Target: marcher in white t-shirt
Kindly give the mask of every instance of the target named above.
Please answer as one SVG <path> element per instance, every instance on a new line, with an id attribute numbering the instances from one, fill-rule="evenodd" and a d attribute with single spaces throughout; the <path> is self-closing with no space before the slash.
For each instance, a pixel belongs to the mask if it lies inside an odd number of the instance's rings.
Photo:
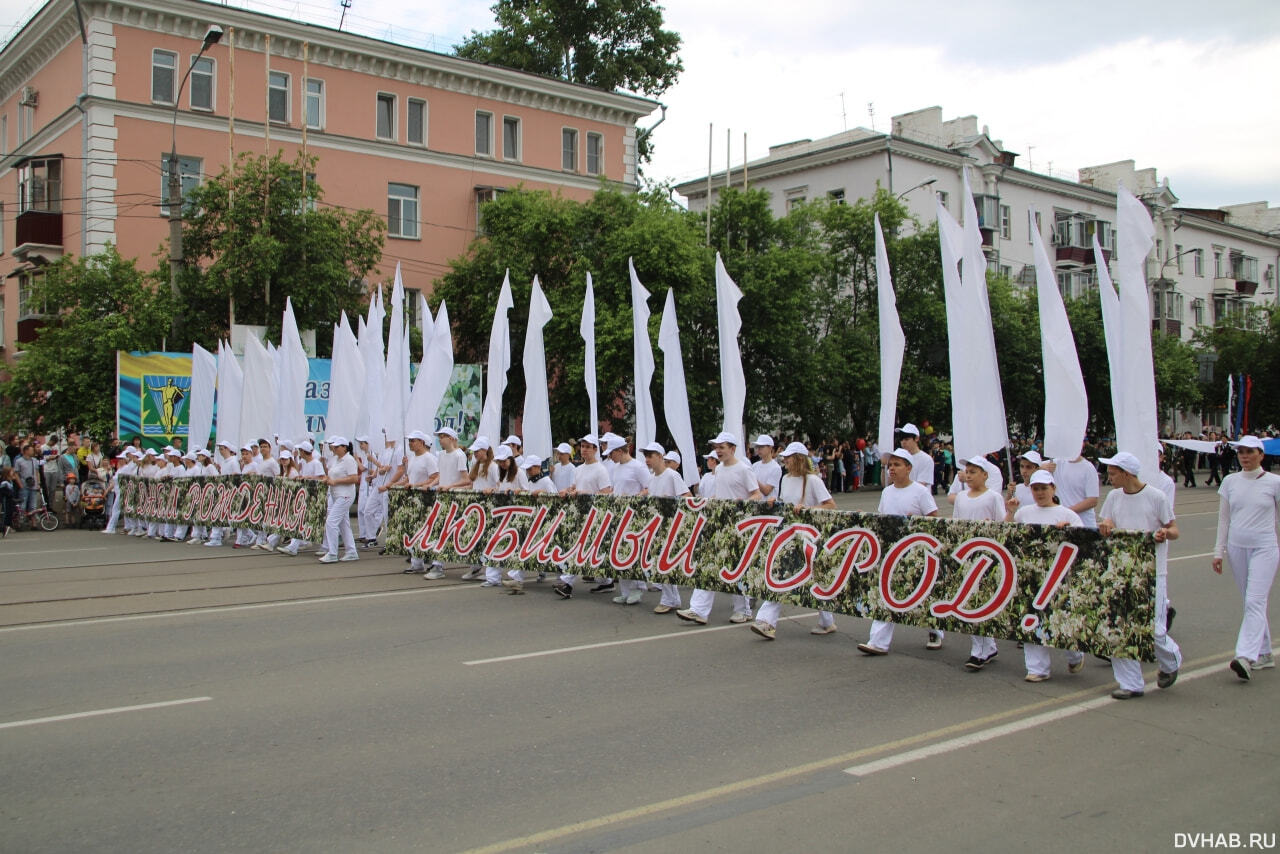
<path id="1" fill-rule="evenodd" d="M 649 495 L 654 497 L 677 498 L 688 496 L 691 492 L 678 471 L 681 459 L 678 452 L 673 450 L 660 455 L 652 451 L 645 451 L 645 459 L 653 475 L 649 488 Z M 678 586 L 667 581 L 660 585 L 662 595 L 659 604 L 652 610 L 656 614 L 674 613 L 682 607 L 680 590 Z"/>
<path id="2" fill-rule="evenodd" d="M 952 514 L 952 519 L 978 521 L 1005 521 L 1005 503 L 998 491 L 986 487 L 995 465 L 983 457 L 976 456 L 963 462 L 966 475 L 967 490 L 957 495 Z M 982 669 L 998 655 L 997 644 L 993 638 L 979 635 L 971 635 L 971 655 L 964 665 L 967 670 L 974 672 Z"/>
<path id="3" fill-rule="evenodd" d="M 911 453 L 902 447 L 889 456 L 887 464 L 888 485 L 882 490 L 877 512 L 886 515 L 917 516 L 938 516 L 937 506 L 928 487 L 912 479 L 912 462 Z M 859 644 L 858 649 L 866 655 L 885 655 L 889 652 L 895 624 L 887 621 L 873 620 L 868 642 Z M 932 643 L 933 632 L 929 632 Z"/>
<path id="4" fill-rule="evenodd" d="M 583 462 L 575 470 L 573 484 L 564 492 L 568 495 L 578 495 L 611 494 L 613 488 L 608 472 L 599 460 L 600 439 L 592 433 L 579 440 L 579 453 Z M 578 582 L 579 574 L 563 573 L 554 587 L 555 592 L 563 599 L 571 599 L 573 595 L 573 586 Z"/>
<path id="5" fill-rule="evenodd" d="M 756 478 L 763 496 L 769 501 L 776 500 L 783 473 L 782 469 L 778 461 L 774 459 L 775 445 L 772 437 L 766 434 L 761 434 L 756 439 L 754 445 L 759 459 L 750 466 Z"/>
<path id="6" fill-rule="evenodd" d="M 329 486 L 328 494 L 329 502 L 325 533 L 325 555 L 319 560 L 325 563 L 360 560 L 350 523 L 350 506 L 355 498 L 359 477 L 357 465 L 350 453 L 350 441 L 340 435 L 327 439 L 334 456 L 325 479 Z M 339 538 L 345 551 L 340 559 L 337 555 Z"/>
<path id="7" fill-rule="evenodd" d="M 632 457 L 625 442 L 619 445 L 612 447 L 609 455 L 615 464 L 611 476 L 614 496 L 645 495 L 654 476 L 645 464 Z M 647 579 L 622 579 L 617 582 L 618 595 L 612 598 L 614 603 L 625 605 L 639 604 L 647 587 Z M 664 452 L 661 446 L 656 443 L 651 443 L 643 449 L 647 457 L 656 448 L 659 456 Z M 612 581 L 607 581 L 606 584 L 612 585 Z"/>
<path id="8" fill-rule="evenodd" d="M 1100 492 L 1098 471 L 1094 465 L 1080 455 L 1073 460 L 1056 460 L 1045 464 L 1044 468 L 1053 473 L 1059 499 L 1063 505 L 1077 513 L 1081 519 L 1084 527 L 1093 529 L 1098 527 L 1095 512 Z"/>
<path id="9" fill-rule="evenodd" d="M 715 497 L 715 473 L 719 463 L 719 458 L 713 450 L 704 456 L 706 470 L 702 476 L 697 487 L 698 498 L 706 499 Z"/>
<path id="10" fill-rule="evenodd" d="M 556 462 L 551 471 L 551 479 L 557 491 L 562 493 L 573 485 L 573 475 L 576 467 L 572 462 L 572 447 L 567 443 L 562 442 L 556 448 Z"/>

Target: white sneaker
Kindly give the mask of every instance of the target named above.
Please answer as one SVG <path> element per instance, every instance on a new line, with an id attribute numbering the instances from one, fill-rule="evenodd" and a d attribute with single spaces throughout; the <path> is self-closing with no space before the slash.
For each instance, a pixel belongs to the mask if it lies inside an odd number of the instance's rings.
<path id="1" fill-rule="evenodd" d="M 627 604 L 627 596 L 620 595 L 612 598 L 612 603 L 624 605 Z"/>
<path id="2" fill-rule="evenodd" d="M 314 554 L 319 557 L 324 557 L 327 553 L 325 550 L 321 549 L 315 551 Z"/>
<path id="3" fill-rule="evenodd" d="M 473 580 L 482 576 L 484 571 L 482 566 L 472 566 L 461 576 L 462 580 Z"/>
<path id="4" fill-rule="evenodd" d="M 344 561 L 357 561 L 360 559 L 358 554 L 353 551 L 346 551 L 339 560 Z"/>
<path id="5" fill-rule="evenodd" d="M 277 552 L 291 556 L 297 556 L 298 551 L 287 546 L 281 546 L 276 549 Z"/>
<path id="6" fill-rule="evenodd" d="M 324 563 L 329 563 L 338 562 L 339 560 L 336 554 L 331 554 L 327 553 L 319 559 L 319 562 Z"/>
<path id="7" fill-rule="evenodd" d="M 624 604 L 629 605 L 634 605 L 638 604 L 642 601 L 644 590 L 633 590 L 624 598 Z"/>
<path id="8" fill-rule="evenodd" d="M 208 541 L 204 543 L 204 547 L 221 547 L 222 543 L 220 542 Z"/>
<path id="9" fill-rule="evenodd" d="M 428 580 L 434 580 L 446 577 L 445 576 L 445 572 L 443 568 L 434 566 L 426 572 L 423 577 Z"/>
<path id="10" fill-rule="evenodd" d="M 203 542 L 203 539 L 200 537 L 195 537 L 193 536 L 185 541 L 189 544 L 195 544 Z"/>

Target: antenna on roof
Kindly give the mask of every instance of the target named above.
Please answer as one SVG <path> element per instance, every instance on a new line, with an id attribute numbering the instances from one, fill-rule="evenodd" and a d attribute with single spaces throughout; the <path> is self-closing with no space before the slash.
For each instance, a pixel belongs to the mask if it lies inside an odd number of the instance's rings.
<path id="1" fill-rule="evenodd" d="M 871 125 L 871 130 L 874 131 L 875 129 L 875 123 L 874 116 L 875 118 L 874 102 L 868 102 L 867 107 Z"/>
<path id="2" fill-rule="evenodd" d="M 847 115 L 845 103 L 845 92 L 843 89 L 839 94 L 841 102 L 843 130 L 847 130 Z"/>
<path id="3" fill-rule="evenodd" d="M 340 4 L 342 8 L 342 11 L 338 27 L 338 30 L 341 31 L 345 20 L 345 16 L 347 12 L 352 6 L 353 0 L 340 0 Z"/>

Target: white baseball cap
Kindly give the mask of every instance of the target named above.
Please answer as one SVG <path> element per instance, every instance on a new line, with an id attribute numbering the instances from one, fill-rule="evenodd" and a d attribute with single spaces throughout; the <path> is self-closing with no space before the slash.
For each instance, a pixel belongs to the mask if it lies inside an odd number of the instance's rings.
<path id="1" fill-rule="evenodd" d="M 297 450 L 307 453 L 311 453 L 314 449 L 314 447 L 311 441 L 307 440 L 302 442 L 297 446 Z"/>
<path id="2" fill-rule="evenodd" d="M 789 443 L 779 455 L 781 457 L 787 457 L 795 455 L 808 455 L 808 450 L 803 443 L 797 441 Z"/>
<path id="3" fill-rule="evenodd" d="M 626 447 L 627 443 L 626 438 L 613 434 L 608 434 L 604 437 L 605 445 L 605 452 L 609 453 Z"/>
<path id="4" fill-rule="evenodd" d="M 510 447 L 505 444 L 503 444 L 494 449 L 494 460 L 497 461 L 512 459 L 514 455 Z"/>
<path id="5" fill-rule="evenodd" d="M 1119 452 L 1115 456 L 1108 458 L 1101 458 L 1100 462 L 1105 465 L 1118 467 L 1131 474 L 1136 476 L 1140 473 L 1141 467 L 1140 462 L 1136 456 L 1127 452 Z"/>
<path id="6" fill-rule="evenodd" d="M 143 456 L 150 457 L 158 457 L 159 455 L 154 449 L 148 448 L 143 452 Z"/>
<path id="7" fill-rule="evenodd" d="M 757 436 L 753 446 L 760 447 L 765 446 L 770 447 L 774 447 L 775 445 L 774 441 L 768 434 L 761 434 Z"/>
<path id="8" fill-rule="evenodd" d="M 912 459 L 911 454 L 904 449 L 898 448 L 892 452 L 891 456 L 900 458 L 910 463 L 914 462 Z"/>
<path id="9" fill-rule="evenodd" d="M 229 442 L 225 440 L 221 440 L 216 443 L 216 447 L 221 447 L 233 451 L 235 450 L 234 446 Z"/>
<path id="10" fill-rule="evenodd" d="M 656 453 L 660 455 L 665 453 L 663 446 L 656 442 L 650 442 L 641 449 L 642 453 Z"/>
<path id="11" fill-rule="evenodd" d="M 503 444 L 508 445 L 518 445 L 522 446 L 523 443 L 520 437 L 513 434 L 503 440 Z"/>
<path id="12" fill-rule="evenodd" d="M 665 452 L 664 459 L 675 463 L 678 465 L 681 464 L 682 460 L 681 456 L 677 450 Z"/>
<path id="13" fill-rule="evenodd" d="M 1037 466 L 1041 465 L 1044 461 L 1040 454 L 1034 450 L 1030 450 L 1020 455 L 1019 459 L 1024 459 L 1032 463 Z"/>
<path id="14" fill-rule="evenodd" d="M 492 449 L 490 443 L 487 437 L 479 436 L 478 435 L 469 449 L 473 452 L 480 450 Z"/>
<path id="15" fill-rule="evenodd" d="M 704 459 L 709 460 L 713 460 L 718 461 L 719 459 L 718 455 L 714 451 L 704 454 Z"/>
<path id="16" fill-rule="evenodd" d="M 730 444 L 736 447 L 738 443 L 737 437 L 731 433 L 723 431 L 711 440 L 710 444 Z"/>
<path id="17" fill-rule="evenodd" d="M 406 440 L 417 440 L 430 444 L 430 437 L 420 430 L 414 430 L 405 435 Z"/>
<path id="18" fill-rule="evenodd" d="M 211 453 L 208 449 L 201 448 L 194 451 L 196 456 L 202 455 L 206 457 L 211 457 Z"/>
<path id="19" fill-rule="evenodd" d="M 559 453 L 572 454 L 573 450 L 571 446 L 567 443 L 563 442 L 557 445 L 555 450 Z"/>
<path id="20" fill-rule="evenodd" d="M 355 441 L 359 443 L 363 443 L 367 444 L 369 442 L 369 438 L 367 434 L 360 434 L 355 437 Z M 333 438 L 330 438 L 328 442 L 330 445 L 334 444 Z M 348 444 L 346 443 L 340 443 L 343 444 Z"/>
<path id="21" fill-rule="evenodd" d="M 435 431 L 435 435 L 440 436 L 448 436 L 456 440 L 459 437 L 456 431 L 449 427 L 445 426 Z"/>
<path id="22" fill-rule="evenodd" d="M 1228 442 L 1233 446 L 1237 448 L 1248 448 L 1265 451 L 1262 440 L 1253 435 L 1246 435 L 1241 437 L 1238 441 Z"/>
<path id="23" fill-rule="evenodd" d="M 1041 470 L 1034 473 L 1030 479 L 1029 484 L 1032 486 L 1041 484 L 1056 485 L 1052 474 L 1047 471 Z"/>
<path id="24" fill-rule="evenodd" d="M 293 455 L 291 451 L 286 449 L 280 451 L 279 458 L 285 460 L 289 460 L 293 459 Z"/>
<path id="25" fill-rule="evenodd" d="M 920 430 L 912 423 L 908 422 L 901 427 L 897 429 L 897 432 L 918 437 L 920 436 Z"/>
<path id="26" fill-rule="evenodd" d="M 525 469 L 537 466 L 537 467 L 541 467 L 542 463 L 541 459 L 536 455 L 531 454 L 523 457 L 517 462 L 520 468 Z"/>
<path id="27" fill-rule="evenodd" d="M 579 442 L 588 444 L 596 447 L 600 447 L 600 439 L 594 434 L 587 434 L 580 439 Z"/>
<path id="28" fill-rule="evenodd" d="M 327 438 L 326 442 L 331 448 L 340 445 L 349 448 L 351 447 L 351 442 L 347 438 L 340 436 L 331 436 Z"/>

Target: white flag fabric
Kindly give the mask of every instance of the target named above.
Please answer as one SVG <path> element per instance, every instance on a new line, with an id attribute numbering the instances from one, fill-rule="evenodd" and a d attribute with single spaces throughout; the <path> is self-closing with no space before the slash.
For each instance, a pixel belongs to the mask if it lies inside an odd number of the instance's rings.
<path id="1" fill-rule="evenodd" d="M 896 422 L 897 399 L 905 348 L 905 337 L 900 324 L 885 243 L 878 213 L 875 217 L 875 250 L 877 278 L 880 366 L 880 391 L 881 395 L 878 430 L 878 446 L 882 454 L 890 454 L 894 447 L 894 433 Z"/>
<path id="2" fill-rule="evenodd" d="M 746 387 L 738 339 L 741 328 L 741 320 L 737 305 L 744 295 L 727 272 L 720 256 L 717 252 L 715 266 L 717 305 L 718 337 L 723 414 L 722 430 L 733 434 L 738 437 L 740 443 L 746 443 L 750 440 L 745 434 L 744 419 Z"/>
<path id="3" fill-rule="evenodd" d="M 431 339 L 434 332 L 434 321 L 425 297 L 422 293 L 418 291 L 417 300 L 417 315 L 421 338 L 421 349 L 424 359 L 429 351 Z"/>
<path id="4" fill-rule="evenodd" d="M 655 366 L 648 326 L 650 312 L 647 303 L 650 293 L 641 285 L 630 257 L 628 263 L 633 314 L 633 366 L 635 409 L 635 441 L 637 449 L 656 440 L 656 422 L 650 388 Z"/>
<path id="5" fill-rule="evenodd" d="M 1202 454 L 1212 454 L 1218 452 L 1218 443 L 1205 440 L 1163 439 L 1164 444 L 1170 445 L 1179 448 L 1190 450 Z"/>
<path id="6" fill-rule="evenodd" d="M 663 400 L 667 427 L 681 455 L 681 469 L 684 482 L 690 486 L 699 481 L 698 461 L 692 428 L 675 305 L 673 290 L 669 288 L 659 330 L 658 345 L 664 356 Z"/>
<path id="7" fill-rule="evenodd" d="M 595 340 L 595 311 L 592 276 L 589 271 L 586 275 L 586 287 L 583 310 L 580 326 L 580 334 L 585 343 L 584 366 L 584 379 L 589 405 L 589 423 L 587 433 L 594 435 L 600 430 L 598 417 Z"/>
<path id="8" fill-rule="evenodd" d="M 1109 385 L 1113 412 L 1113 423 L 1118 424 L 1122 418 L 1125 405 L 1122 391 L 1123 385 L 1123 356 L 1120 335 L 1120 312 L 1119 299 L 1108 269 L 1106 259 L 1096 235 L 1093 239 L 1095 263 L 1098 274 L 1098 283 L 1104 332 L 1104 338 L 1108 359 L 1110 381 Z"/>
<path id="9" fill-rule="evenodd" d="M 371 302 L 368 317 L 360 327 L 358 338 L 365 374 L 365 402 L 356 433 L 369 436 L 371 450 L 378 451 L 382 449 L 384 427 L 383 392 L 385 369 L 380 291 Z"/>
<path id="10" fill-rule="evenodd" d="M 545 462 L 551 457 L 553 443 L 552 438 L 543 328 L 552 318 L 552 310 L 540 286 L 539 278 L 535 274 L 531 290 L 529 314 L 523 357 L 523 367 L 526 386 L 522 421 L 523 447 L 526 453 L 535 455 Z"/>
<path id="11" fill-rule="evenodd" d="M 406 423 L 410 430 L 418 429 L 432 434 L 436 428 L 435 417 L 450 383 L 454 362 L 452 336 L 447 308 L 443 301 L 437 312 L 431 337 L 430 349 L 424 356 L 410 399 Z"/>
<path id="12" fill-rule="evenodd" d="M 215 391 L 218 377 L 218 362 L 216 357 L 198 344 L 192 343 L 192 381 L 190 395 L 189 413 L 188 448 L 192 450 L 207 448 L 212 428 Z"/>
<path id="13" fill-rule="evenodd" d="M 404 421 L 409 395 L 409 362 L 408 331 L 405 314 L 405 293 L 400 273 L 400 267 L 397 263 L 392 295 L 391 318 L 387 342 L 387 358 L 384 376 L 383 393 L 383 426 L 387 441 L 400 442 L 404 434 Z"/>
<path id="14" fill-rule="evenodd" d="M 1088 402 L 1073 335 L 1051 263 L 1038 230 L 1034 228 L 1034 211 L 1028 210 L 1031 226 L 1041 333 L 1045 403 L 1044 452 L 1048 458 L 1073 460 L 1080 456 L 1088 421 Z"/>
<path id="15" fill-rule="evenodd" d="M 253 334 L 246 336 L 243 372 L 243 393 L 241 410 L 240 433 L 241 444 L 253 443 L 265 438 L 270 441 L 273 433 L 275 405 L 276 401 L 274 359 L 272 355 Z"/>
<path id="16" fill-rule="evenodd" d="M 488 354 L 486 393 L 477 436 L 486 436 L 492 443 L 500 441 L 502 401 L 511 360 L 508 313 L 514 306 L 510 287 L 508 270 L 505 274 L 495 311 L 491 331 Z"/>
<path id="17" fill-rule="evenodd" d="M 305 412 L 305 396 L 309 373 L 309 362 L 301 341 L 300 334 L 290 299 L 287 297 L 282 326 L 279 362 L 280 370 L 274 432 L 283 439 L 301 442 L 308 434 Z"/>
<path id="18" fill-rule="evenodd" d="M 1235 420 L 1236 406 L 1236 397 L 1234 383 L 1234 376 L 1228 373 L 1228 390 L 1227 421 L 1228 425 L 1227 434 L 1228 438 L 1233 439 L 1238 436 L 1237 427 Z"/>
<path id="19" fill-rule="evenodd" d="M 236 451 L 241 446 L 240 435 L 240 427 L 243 391 L 243 371 L 228 342 L 220 342 L 218 357 L 218 376 L 216 442 L 228 442 Z"/>
<path id="20" fill-rule="evenodd" d="M 1119 280 L 1120 321 L 1124 412 L 1116 426 L 1117 450 L 1135 455 L 1141 463 L 1141 474 L 1148 477 L 1156 470 L 1158 463 L 1155 447 L 1158 436 L 1158 428 L 1151 333 L 1150 303 L 1144 266 L 1154 243 L 1154 228 L 1147 208 L 1120 183 L 1117 189 L 1117 272 Z"/>
<path id="21" fill-rule="evenodd" d="M 344 311 L 334 331 L 329 389 L 329 404 L 324 429 L 324 434 L 350 438 L 359 431 L 359 414 L 364 407 L 365 373 L 364 363 L 355 334 L 351 329 Z"/>

